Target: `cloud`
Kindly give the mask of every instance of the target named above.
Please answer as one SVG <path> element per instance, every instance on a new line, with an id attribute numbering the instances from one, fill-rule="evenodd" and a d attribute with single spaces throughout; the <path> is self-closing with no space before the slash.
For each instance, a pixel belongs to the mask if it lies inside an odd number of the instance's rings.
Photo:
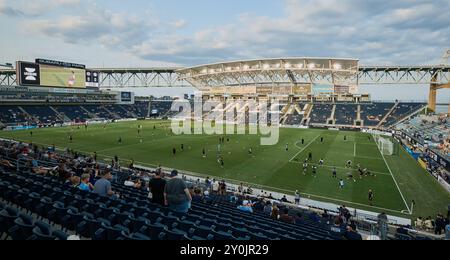
<path id="1" fill-rule="evenodd" d="M 42 16 L 46 14 L 61 8 L 72 7 L 80 5 L 80 0 L 38 0 L 34 1 L 20 0 L 0 0 L 0 14 L 13 17 L 37 17 Z"/>
<path id="2" fill-rule="evenodd" d="M 138 58 L 151 61 L 155 60 L 186 65 L 191 65 L 228 60 L 286 56 L 315 56 L 359 58 L 363 64 L 424 64 L 437 62 L 450 41 L 450 2 L 446 0 L 364 0 L 284 0 L 284 11 L 276 16 L 264 16 L 253 13 L 236 14 L 235 21 L 225 24 L 185 29 L 190 22 L 180 18 L 172 21 L 161 21 L 157 15 L 138 16 L 132 13 L 111 11 L 101 6 L 78 0 L 44 0 L 50 10 L 71 6 L 78 9 L 77 15 L 63 13 L 57 16 L 39 17 L 41 4 L 31 4 L 25 13 L 22 0 L 13 5 L 13 0 L 0 0 L 0 11 L 12 15 L 28 15 L 21 25 L 27 24 L 27 34 L 32 29 L 36 34 L 61 39 L 70 44 L 97 44 L 113 51 L 126 52 Z"/>

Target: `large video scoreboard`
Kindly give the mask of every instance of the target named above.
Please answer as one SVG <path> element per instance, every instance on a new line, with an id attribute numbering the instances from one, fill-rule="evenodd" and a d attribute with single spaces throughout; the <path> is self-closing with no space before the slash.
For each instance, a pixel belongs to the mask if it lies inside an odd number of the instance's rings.
<path id="1" fill-rule="evenodd" d="M 85 65 L 44 59 L 36 59 L 35 63 L 18 61 L 16 66 L 17 70 L 17 80 L 19 85 L 30 86 L 36 86 L 60 88 L 71 88 L 82 89 L 88 87 L 99 87 L 99 72 L 95 71 L 86 70 Z"/>

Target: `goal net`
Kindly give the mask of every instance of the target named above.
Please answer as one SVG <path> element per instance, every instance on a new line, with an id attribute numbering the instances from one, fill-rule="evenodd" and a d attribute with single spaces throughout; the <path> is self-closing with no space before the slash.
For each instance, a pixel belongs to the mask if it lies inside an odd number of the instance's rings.
<path id="1" fill-rule="evenodd" d="M 383 155 L 394 155 L 395 153 L 394 144 L 390 138 L 383 137 L 379 135 L 374 135 L 374 139 L 379 149 Z"/>

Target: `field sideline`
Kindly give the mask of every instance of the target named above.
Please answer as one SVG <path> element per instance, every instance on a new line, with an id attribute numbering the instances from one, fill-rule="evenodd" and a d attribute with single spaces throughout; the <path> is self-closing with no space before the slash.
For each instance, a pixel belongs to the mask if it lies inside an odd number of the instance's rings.
<path id="1" fill-rule="evenodd" d="M 160 121 L 138 121 L 111 124 L 105 127 L 101 125 L 90 125 L 86 131 L 83 127 L 50 128 L 33 130 L 33 137 L 30 136 L 30 131 L 0 132 L 0 137 L 46 145 L 54 145 L 58 147 L 67 147 L 81 152 L 90 153 L 97 152 L 100 158 L 109 159 L 116 155 L 125 163 L 133 159 L 135 163 L 145 166 L 162 166 L 196 173 L 218 179 L 224 178 L 253 184 L 255 189 L 258 187 L 279 192 L 292 193 L 297 190 L 315 199 L 377 212 L 382 212 L 403 217 L 433 216 L 440 212 L 445 213 L 450 199 L 450 195 L 401 148 L 398 155 L 390 156 L 382 156 L 370 135 L 358 132 L 350 132 L 307 129 L 280 129 L 280 142 L 274 146 L 260 146 L 260 135 L 228 135 L 221 149 L 225 168 L 221 168 L 217 161 L 217 148 L 220 136 L 194 135 L 175 136 L 170 131 L 168 122 Z M 324 166 L 319 167 L 315 178 L 309 168 L 307 175 L 303 175 L 302 164 L 310 152 L 313 156 L 313 163 L 317 164 L 320 158 L 325 160 Z M 354 165 L 358 164 L 372 172 L 375 176 L 360 178 L 356 170 L 346 169 L 346 160 L 352 160 Z M 367 194 L 369 189 L 374 190 L 375 198 L 372 206 L 368 203 Z M 353 172 L 357 182 L 347 180 L 346 176 L 349 172 Z M 340 178 L 344 179 L 346 184 L 344 189 L 338 189 L 338 182 Z M 332 167 L 338 169 L 338 179 L 332 179 Z M 207 149 L 207 159 L 202 156 L 203 148 Z M 137 131 L 138 125 L 144 126 L 139 136 Z M 69 133 L 73 135 L 73 143 L 69 143 Z M 177 148 L 177 155 L 172 155 L 172 148 Z M 118 144 L 119 136 L 123 138 L 123 144 Z M 416 202 L 415 206 L 411 209 L 412 200 Z M 180 151 L 183 143 L 185 151 Z M 290 149 L 285 151 L 286 143 Z M 251 147 L 252 155 L 248 152 Z"/>

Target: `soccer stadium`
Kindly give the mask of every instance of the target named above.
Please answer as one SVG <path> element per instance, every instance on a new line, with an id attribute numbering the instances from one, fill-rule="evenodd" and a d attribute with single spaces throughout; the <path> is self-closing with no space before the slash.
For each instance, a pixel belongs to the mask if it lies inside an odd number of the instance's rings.
<path id="1" fill-rule="evenodd" d="M 0 240 L 204 240 L 221 241 L 320 240 L 449 240 L 450 187 L 450 104 L 439 101 L 441 90 L 450 89 L 450 51 L 446 51 L 441 64 L 392 65 L 365 65 L 364 59 L 340 57 L 285 57 L 224 60 L 199 65 L 194 62 L 185 66 L 133 67 L 121 66 L 106 68 L 55 60 L 51 57 L 12 61 L 0 69 Z M 362 86 L 394 90 L 400 85 L 427 88 L 428 97 L 415 101 L 404 100 L 405 93 L 393 91 L 389 100 L 378 100 Z M 183 89 L 188 87 L 196 91 L 170 95 L 142 95 L 132 89 Z"/>

